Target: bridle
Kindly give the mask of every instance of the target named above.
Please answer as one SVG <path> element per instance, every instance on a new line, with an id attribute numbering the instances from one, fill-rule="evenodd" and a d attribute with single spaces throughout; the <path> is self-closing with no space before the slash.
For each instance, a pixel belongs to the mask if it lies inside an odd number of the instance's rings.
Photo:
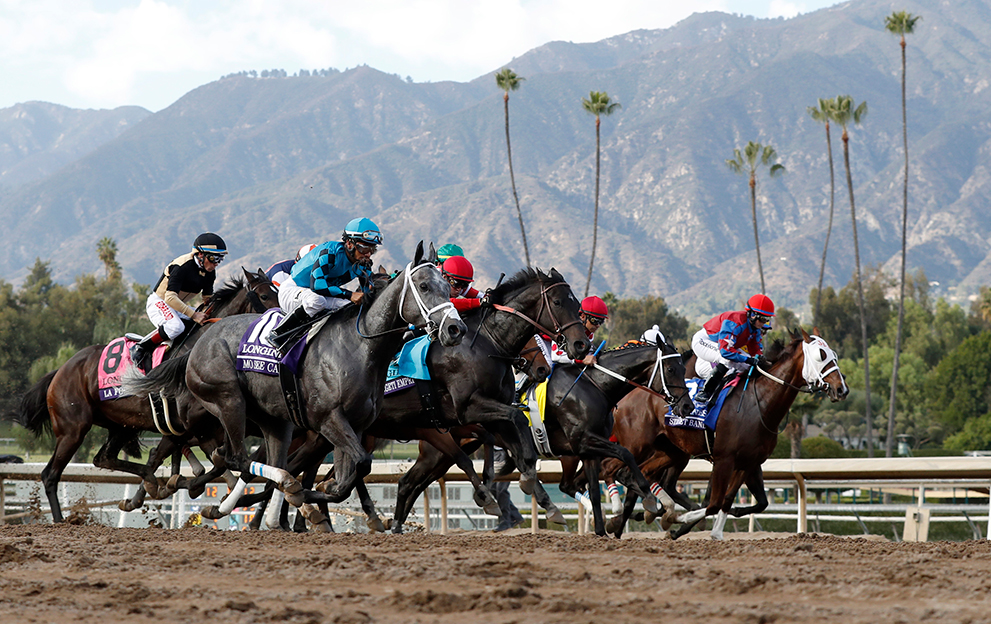
<path id="1" fill-rule="evenodd" d="M 414 267 L 410 261 L 403 272 L 404 282 L 399 301 L 399 316 L 408 325 L 415 325 L 404 316 L 403 311 L 407 291 L 411 292 L 421 317 L 424 322 L 431 340 L 435 340 L 441 326 L 445 320 L 452 317 L 461 319 L 454 305 L 449 299 L 431 308 L 427 307 L 412 281 L 413 274 L 422 269 L 429 268 L 436 270 L 431 263 L 421 263 Z M 361 313 L 364 309 L 363 306 L 356 319 L 356 328 L 360 336 L 367 339 L 374 338 L 400 331 L 405 331 L 409 328 L 404 326 L 369 335 L 363 334 L 360 328 Z M 432 316 L 443 310 L 443 315 L 438 322 L 433 321 Z"/>
<path id="2" fill-rule="evenodd" d="M 802 342 L 803 352 L 803 369 L 802 374 L 805 382 L 805 386 L 797 386 L 781 379 L 762 369 L 758 366 L 753 367 L 761 374 L 779 384 L 800 392 L 811 394 L 821 391 L 828 387 L 825 377 L 834 371 L 839 371 L 837 356 L 823 339 L 817 336 L 812 336 L 812 342 Z M 813 349 L 822 349 L 827 355 L 826 359 L 820 362 L 810 356 Z M 832 366 L 827 367 L 832 362 Z"/>
<path id="3" fill-rule="evenodd" d="M 541 303 L 536 316 L 537 320 L 542 317 L 545 307 L 554 326 L 552 331 L 537 321 L 512 307 L 499 304 L 492 304 L 495 310 L 511 314 L 525 320 L 542 334 L 555 337 L 557 344 L 564 344 L 565 340 L 564 333 L 568 328 L 582 323 L 579 319 L 563 325 L 562 326 L 554 313 L 548 293 L 555 287 L 569 287 L 568 282 L 560 281 L 546 286 L 541 289 Z"/>
<path id="4" fill-rule="evenodd" d="M 666 381 L 663 365 L 663 360 L 682 356 L 677 352 L 665 355 L 660 346 L 656 346 L 656 357 L 649 380 L 647 385 L 641 384 L 602 366 L 597 363 L 593 364 L 593 368 L 607 375 L 636 387 L 660 398 L 670 405 L 676 404 L 679 399 L 673 397 Z M 652 389 L 653 382 L 656 377 L 659 371 L 663 392 L 658 392 Z"/>

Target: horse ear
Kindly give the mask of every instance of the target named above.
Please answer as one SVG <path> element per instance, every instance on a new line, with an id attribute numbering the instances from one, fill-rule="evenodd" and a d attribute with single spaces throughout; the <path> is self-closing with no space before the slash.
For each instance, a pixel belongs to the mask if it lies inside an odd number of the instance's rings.
<path id="1" fill-rule="evenodd" d="M 377 269 L 377 273 L 382 274 L 388 274 L 388 272 L 384 266 L 380 264 Z"/>
<path id="2" fill-rule="evenodd" d="M 430 241 L 428 249 L 426 259 L 429 262 L 433 264 L 437 264 L 437 253 L 434 245 L 432 241 Z"/>
<path id="3" fill-rule="evenodd" d="M 249 282 L 253 281 L 256 277 L 241 265 L 241 268 L 246 280 Z"/>
<path id="4" fill-rule="evenodd" d="M 555 280 L 559 280 L 563 281 L 564 279 L 562 275 L 553 267 L 551 267 L 549 275 L 551 278 Z"/>
<path id="5" fill-rule="evenodd" d="M 418 244 L 415 252 L 413 262 L 413 266 L 416 266 L 422 263 L 424 259 L 424 247 L 422 239 Z"/>
<path id="6" fill-rule="evenodd" d="M 819 337 L 821 337 L 821 334 L 819 328 L 816 326 L 813 328 L 812 335 Z"/>
<path id="7" fill-rule="evenodd" d="M 801 328 L 801 333 L 804 341 L 806 342 L 810 342 L 811 340 L 809 335 L 805 330 L 804 328 Z"/>

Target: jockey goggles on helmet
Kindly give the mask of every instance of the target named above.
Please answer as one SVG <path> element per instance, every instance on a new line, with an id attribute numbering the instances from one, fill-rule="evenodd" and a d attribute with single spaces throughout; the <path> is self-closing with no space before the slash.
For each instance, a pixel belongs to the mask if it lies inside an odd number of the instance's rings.
<path id="1" fill-rule="evenodd" d="M 206 253 L 208 254 L 204 254 L 204 258 L 214 264 L 217 265 L 221 263 L 224 260 L 225 256 L 220 254 Z"/>
<path id="2" fill-rule="evenodd" d="M 604 323 L 606 319 L 586 314 L 586 321 L 590 323 L 595 326 L 600 326 Z"/>

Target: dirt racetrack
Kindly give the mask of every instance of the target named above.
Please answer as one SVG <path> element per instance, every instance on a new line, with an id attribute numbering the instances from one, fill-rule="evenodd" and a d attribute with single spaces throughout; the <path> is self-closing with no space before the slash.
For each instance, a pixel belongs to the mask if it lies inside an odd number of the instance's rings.
<path id="1" fill-rule="evenodd" d="M 931 621 L 940 623 L 991 622 L 991 542 L 896 544 L 885 541 L 804 535 L 772 539 L 730 539 L 719 544 L 702 538 L 675 542 L 642 536 L 619 540 L 545 532 L 535 536 L 516 530 L 510 534 L 300 535 L 271 532 L 224 532 L 198 527 L 179 530 L 109 528 L 98 526 L 0 526 L 0 622 L 287 622 L 312 623 L 417 622 L 707 622 L 809 622 L 878 623 Z"/>

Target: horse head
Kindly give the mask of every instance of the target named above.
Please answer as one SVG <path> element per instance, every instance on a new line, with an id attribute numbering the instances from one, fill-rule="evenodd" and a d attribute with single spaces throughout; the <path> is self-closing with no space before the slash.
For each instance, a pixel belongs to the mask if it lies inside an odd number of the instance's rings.
<path id="1" fill-rule="evenodd" d="M 431 335 L 436 335 L 443 346 L 453 346 L 459 344 L 466 332 L 467 328 L 450 300 L 451 287 L 443 278 L 440 271 L 424 257 L 423 242 L 418 244 L 414 258 L 399 275 L 403 279 L 402 291 L 399 300 L 399 309 L 402 319 L 419 327 L 426 326 Z"/>
<path id="2" fill-rule="evenodd" d="M 683 417 L 689 417 L 695 408 L 685 381 L 686 369 L 682 354 L 671 344 L 662 338 L 656 345 L 657 349 L 657 362 L 652 377 L 648 382 L 648 387 L 663 395 L 675 413 Z"/>
<path id="3" fill-rule="evenodd" d="M 568 284 L 556 269 L 551 268 L 549 273 L 543 273 L 540 269 L 536 269 L 540 286 L 541 306 L 536 320 L 546 327 L 552 328 L 556 343 L 564 348 L 569 357 L 577 360 L 583 358 L 590 350 L 591 344 L 586 335 L 583 323 L 580 318 L 580 303 Z"/>
<path id="4" fill-rule="evenodd" d="M 241 267 L 246 280 L 245 287 L 249 293 L 247 296 L 250 301 L 255 312 L 259 312 L 279 306 L 277 288 L 268 277 L 261 267 L 255 274 Z M 253 300 L 257 297 L 257 302 Z M 259 304 L 262 309 L 259 309 Z"/>
<path id="5" fill-rule="evenodd" d="M 836 354 L 819 334 L 818 328 L 814 328 L 811 335 L 802 328 L 801 332 L 803 360 L 802 373 L 805 380 L 809 385 L 811 389 L 825 391 L 833 403 L 844 399 L 850 394 L 845 378 L 839 368 Z"/>

